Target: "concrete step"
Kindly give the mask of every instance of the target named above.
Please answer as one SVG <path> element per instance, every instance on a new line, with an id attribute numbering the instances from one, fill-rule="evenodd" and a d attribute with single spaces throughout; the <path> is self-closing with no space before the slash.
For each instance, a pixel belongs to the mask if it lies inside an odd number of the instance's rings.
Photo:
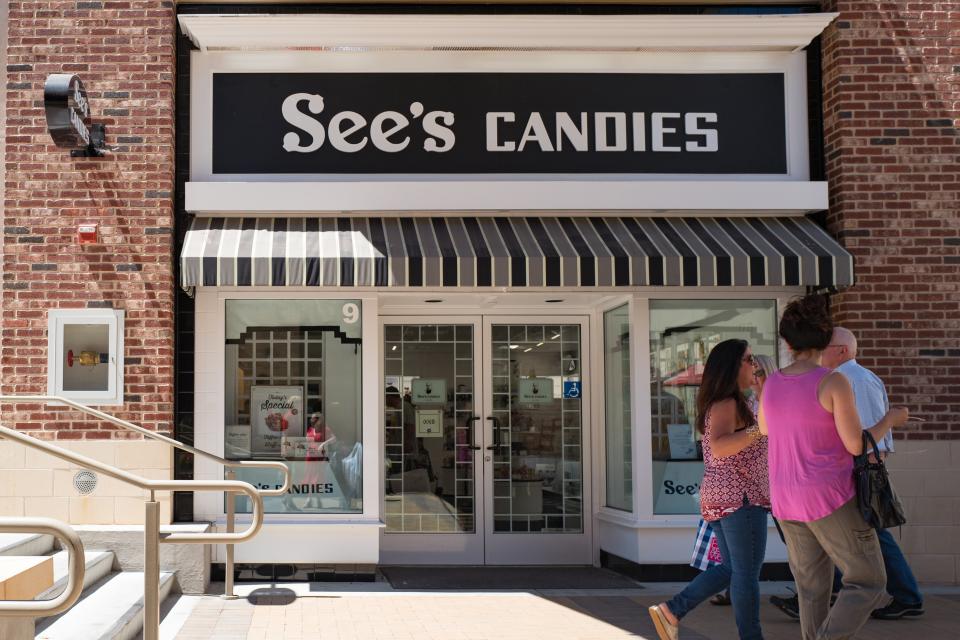
<path id="1" fill-rule="evenodd" d="M 86 589 L 112 572 L 114 567 L 115 557 L 112 551 L 95 551 L 85 550 L 85 571 L 83 588 Z M 67 551 L 59 551 L 52 556 L 53 560 L 54 582 L 53 586 L 40 595 L 37 599 L 52 599 L 61 593 L 66 586 L 68 569 L 68 561 L 69 555 Z"/>
<path id="2" fill-rule="evenodd" d="M 32 534 L 0 533 L 0 556 L 41 556 L 46 555 L 53 550 L 54 540 L 53 536 L 42 534 Z"/>
<path id="3" fill-rule="evenodd" d="M 37 621 L 35 640 L 131 640 L 141 631 L 143 623 L 143 607 L 144 577 L 142 572 L 125 571 L 111 574 L 91 586 L 74 607 L 55 619 L 41 619 Z M 174 588 L 176 580 L 173 573 L 162 572 L 160 584 L 160 602 L 164 601 Z"/>

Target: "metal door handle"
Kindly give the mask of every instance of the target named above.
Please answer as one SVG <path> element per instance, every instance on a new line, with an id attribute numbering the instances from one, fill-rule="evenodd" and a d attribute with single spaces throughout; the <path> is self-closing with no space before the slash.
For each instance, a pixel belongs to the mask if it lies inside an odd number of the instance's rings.
<path id="1" fill-rule="evenodd" d="M 475 445 L 475 434 L 474 423 L 480 420 L 480 416 L 470 416 L 466 421 L 466 425 L 469 430 L 469 444 L 467 448 L 474 451 L 482 449 L 482 447 Z"/>
<path id="2" fill-rule="evenodd" d="M 493 425 L 493 444 L 487 447 L 488 450 L 494 450 L 498 449 L 501 445 L 500 438 L 500 422 L 498 418 L 493 416 L 485 418 L 489 421 L 492 421 Z"/>

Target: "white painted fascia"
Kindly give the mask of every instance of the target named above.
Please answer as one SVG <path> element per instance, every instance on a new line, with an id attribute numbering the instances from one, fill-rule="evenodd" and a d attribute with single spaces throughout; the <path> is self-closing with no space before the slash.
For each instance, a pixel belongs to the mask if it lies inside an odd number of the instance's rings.
<path id="1" fill-rule="evenodd" d="M 494 211 L 527 215 L 529 211 L 574 211 L 589 215 L 610 211 L 623 212 L 690 215 L 700 212 L 722 215 L 741 213 L 753 215 L 800 215 L 828 208 L 827 183 L 798 181 L 556 181 L 485 180 L 479 181 L 445 180 L 385 181 L 261 182 L 187 182 L 185 193 L 186 211 L 210 215 L 375 212 L 381 215 L 387 212 L 463 212 Z"/>
<path id="2" fill-rule="evenodd" d="M 181 29 L 201 51 L 327 50 L 336 51 L 403 50 L 470 50 L 717 51 L 794 51 L 804 48 L 840 14 L 834 13 L 739 15 L 443 15 L 318 14 L 185 14 L 178 17 Z"/>

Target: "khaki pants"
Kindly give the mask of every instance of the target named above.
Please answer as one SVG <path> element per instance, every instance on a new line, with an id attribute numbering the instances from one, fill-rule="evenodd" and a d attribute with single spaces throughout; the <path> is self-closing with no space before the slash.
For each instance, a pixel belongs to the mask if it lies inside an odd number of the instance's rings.
<path id="1" fill-rule="evenodd" d="M 789 555 L 789 564 L 796 581 L 799 603 L 803 640 L 840 640 L 852 638 L 866 622 L 872 610 L 884 603 L 886 578 L 883 560 L 876 532 L 864 521 L 857 508 L 855 498 L 826 517 L 812 522 L 780 521 Z M 835 564 L 843 573 L 843 587 L 833 607 L 829 603 Z"/>

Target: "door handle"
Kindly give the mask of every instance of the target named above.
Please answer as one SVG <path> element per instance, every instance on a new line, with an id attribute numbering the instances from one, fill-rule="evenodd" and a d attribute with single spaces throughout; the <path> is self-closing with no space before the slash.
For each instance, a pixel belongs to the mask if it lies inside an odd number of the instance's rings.
<path id="1" fill-rule="evenodd" d="M 488 450 L 494 450 L 498 449 L 501 445 L 500 438 L 500 422 L 498 418 L 494 416 L 492 416 L 485 418 L 489 421 L 492 421 L 493 425 L 493 444 L 487 447 Z"/>
<path id="2" fill-rule="evenodd" d="M 483 447 L 475 445 L 475 434 L 474 423 L 480 420 L 480 416 L 470 416 L 466 421 L 466 425 L 469 430 L 469 444 L 467 448 L 474 451 L 483 449 L 481 448 Z"/>

